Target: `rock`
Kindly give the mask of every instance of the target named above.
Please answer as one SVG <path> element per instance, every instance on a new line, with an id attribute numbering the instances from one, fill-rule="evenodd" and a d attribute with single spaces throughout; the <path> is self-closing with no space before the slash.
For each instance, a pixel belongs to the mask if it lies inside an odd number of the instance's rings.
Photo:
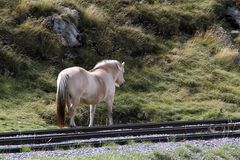
<path id="1" fill-rule="evenodd" d="M 239 29 L 240 27 L 240 11 L 235 7 L 228 7 L 227 9 L 227 13 L 225 13 L 233 19 L 235 24 L 236 24 Z"/>
<path id="2" fill-rule="evenodd" d="M 221 39 L 224 39 L 226 45 L 230 45 L 230 47 L 233 43 L 233 41 L 230 33 L 227 32 L 223 27 L 219 26 L 215 25 L 217 26 L 213 26 L 214 33 L 218 35 L 217 36 Z"/>
<path id="3" fill-rule="evenodd" d="M 53 15 L 46 18 L 45 19 L 42 23 L 45 26 L 50 29 L 56 34 L 58 39 L 61 43 L 61 44 L 65 46 L 72 47 L 81 46 L 81 37 L 80 33 L 74 23 L 66 16 L 64 16 L 64 17 L 57 14 L 53 14 Z M 70 9 L 66 7 L 61 6 L 59 9 L 61 13 L 66 14 L 71 16 L 78 21 L 79 15 L 76 9 Z"/>
<path id="4" fill-rule="evenodd" d="M 234 37 L 238 37 L 240 35 L 240 31 L 236 30 L 233 30 L 229 33 Z"/>
<path id="5" fill-rule="evenodd" d="M 77 10 L 75 9 L 71 9 L 67 7 L 61 6 L 60 5 L 59 9 L 61 13 L 65 13 L 71 16 L 75 19 L 79 19 L 79 14 Z"/>

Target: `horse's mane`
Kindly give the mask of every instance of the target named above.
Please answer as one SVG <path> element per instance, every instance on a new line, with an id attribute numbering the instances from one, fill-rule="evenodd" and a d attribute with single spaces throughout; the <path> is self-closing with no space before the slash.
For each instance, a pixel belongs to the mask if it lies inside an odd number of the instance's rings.
<path id="1" fill-rule="evenodd" d="M 98 68 L 107 64 L 116 64 L 120 62 L 116 60 L 104 60 L 99 62 L 94 66 L 93 70 L 94 69 Z"/>

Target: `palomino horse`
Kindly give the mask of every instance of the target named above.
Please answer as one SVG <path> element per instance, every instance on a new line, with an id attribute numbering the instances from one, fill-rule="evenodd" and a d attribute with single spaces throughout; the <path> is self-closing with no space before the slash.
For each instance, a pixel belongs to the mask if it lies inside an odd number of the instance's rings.
<path id="1" fill-rule="evenodd" d="M 115 60 L 105 60 L 96 64 L 94 68 L 88 71 L 80 67 L 73 67 L 62 70 L 58 75 L 57 84 L 56 102 L 57 104 L 57 119 L 59 127 L 64 127 L 65 115 L 65 109 L 67 105 L 70 121 L 70 127 L 75 127 L 76 125 L 74 119 L 76 108 L 80 103 L 89 104 L 90 106 L 90 121 L 89 126 L 93 126 L 94 115 L 95 113 L 96 104 L 100 102 L 105 102 L 108 108 L 108 112 L 109 124 L 111 125 L 113 124 L 112 113 L 112 108 L 114 99 L 115 91 L 115 85 L 120 87 L 124 85 L 125 81 L 123 76 L 124 72 L 124 62 L 120 63 Z"/>

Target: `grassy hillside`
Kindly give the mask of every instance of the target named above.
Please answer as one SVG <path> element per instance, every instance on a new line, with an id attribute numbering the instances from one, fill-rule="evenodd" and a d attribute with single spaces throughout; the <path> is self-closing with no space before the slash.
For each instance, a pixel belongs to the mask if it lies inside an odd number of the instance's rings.
<path id="1" fill-rule="evenodd" d="M 114 0 L 105 1 L 93 0 L 62 0 L 58 1 L 50 0 L 13 0 L 13 1 L 0 1 L 0 118 L 0 131 L 21 130 L 56 127 L 55 104 L 56 79 L 59 72 L 64 68 L 75 65 L 90 69 L 99 61 L 103 59 L 115 59 L 126 62 L 126 73 L 125 77 L 127 84 L 125 88 L 117 90 L 114 107 L 114 123 L 153 122 L 179 120 L 225 118 L 240 117 L 240 59 L 238 37 L 234 39 L 225 32 L 234 29 L 229 22 L 229 18 L 224 15 L 226 7 L 236 3 L 229 0 L 182 0 L 166 4 L 158 1 L 132 0 L 128 1 Z M 75 19 L 69 15 L 61 15 L 73 20 L 82 35 L 83 46 L 72 48 L 62 46 L 57 40 L 56 36 L 49 29 L 42 25 L 44 18 L 55 13 L 60 13 L 58 5 L 70 7 L 79 11 L 80 19 Z M 77 125 L 87 125 L 89 120 L 89 106 L 82 105 L 78 110 L 76 119 Z M 101 103 L 97 108 L 95 125 L 107 124 L 106 107 Z"/>

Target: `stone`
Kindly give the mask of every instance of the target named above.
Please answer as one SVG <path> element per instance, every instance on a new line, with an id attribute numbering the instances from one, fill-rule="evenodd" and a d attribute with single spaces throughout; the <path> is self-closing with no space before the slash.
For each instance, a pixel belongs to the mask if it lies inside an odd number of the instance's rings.
<path id="1" fill-rule="evenodd" d="M 74 47 L 81 46 L 81 35 L 74 23 L 66 16 L 64 16 L 64 17 L 57 14 L 54 14 L 51 16 L 46 17 L 42 24 L 51 30 L 56 34 L 58 39 L 61 43 L 63 46 Z M 76 9 L 70 9 L 66 7 L 60 7 L 60 11 L 65 14 L 68 14 L 74 18 L 77 19 L 79 18 L 79 15 Z"/>
<path id="2" fill-rule="evenodd" d="M 79 14 L 77 10 L 75 9 L 71 9 L 67 7 L 61 6 L 60 5 L 59 9 L 61 13 L 64 13 L 69 15 L 76 19 L 79 19 Z"/>
<path id="3" fill-rule="evenodd" d="M 234 21 L 234 23 L 238 26 L 236 27 L 240 28 L 240 11 L 235 7 L 228 7 L 227 10 L 226 14 L 231 17 Z"/>

